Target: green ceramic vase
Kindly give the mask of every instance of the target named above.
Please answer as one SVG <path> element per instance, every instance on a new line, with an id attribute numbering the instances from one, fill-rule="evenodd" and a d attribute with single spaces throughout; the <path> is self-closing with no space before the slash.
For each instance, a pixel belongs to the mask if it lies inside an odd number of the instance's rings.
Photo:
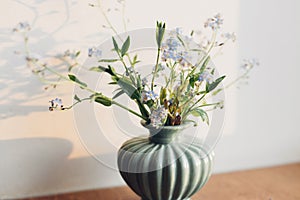
<path id="1" fill-rule="evenodd" d="M 180 137 L 182 131 L 190 126 L 190 123 L 177 126 L 167 126 L 158 128 L 146 126 L 150 133 L 149 137 L 136 137 L 125 142 L 120 149 L 118 153 L 118 165 L 121 175 L 129 187 L 144 200 L 184 200 L 188 199 L 194 194 L 201 189 L 208 180 L 211 174 L 213 162 L 213 152 L 208 152 L 199 144 L 192 142 L 188 142 Z"/>

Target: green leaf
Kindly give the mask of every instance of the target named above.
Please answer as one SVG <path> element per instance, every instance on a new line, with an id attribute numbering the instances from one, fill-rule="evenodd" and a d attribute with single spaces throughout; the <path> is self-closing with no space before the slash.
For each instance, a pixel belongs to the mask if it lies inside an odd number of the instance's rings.
<path id="1" fill-rule="evenodd" d="M 81 52 L 79 51 L 77 51 L 75 55 L 75 57 L 78 57 L 79 56 Z"/>
<path id="2" fill-rule="evenodd" d="M 165 31 L 165 23 L 159 22 L 157 22 L 156 35 L 156 39 L 158 47 L 159 49 L 161 46 L 161 45 Z"/>
<path id="3" fill-rule="evenodd" d="M 127 52 L 129 48 L 130 44 L 130 37 L 128 36 L 126 40 L 122 46 L 121 51 L 121 56 L 123 57 Z"/>
<path id="4" fill-rule="evenodd" d="M 215 89 L 223 80 L 226 76 L 221 76 L 223 77 L 220 77 L 213 82 L 211 84 L 207 83 L 206 88 L 206 92 L 208 93 Z"/>
<path id="5" fill-rule="evenodd" d="M 132 86 L 132 84 L 128 78 L 122 77 L 123 78 L 119 78 L 118 83 L 117 81 L 118 84 L 127 95 L 132 99 L 136 100 L 140 100 L 141 97 L 140 94 L 133 84 Z"/>
<path id="6" fill-rule="evenodd" d="M 136 64 L 137 62 L 137 55 L 135 55 L 133 59 L 133 63 Z"/>
<path id="7" fill-rule="evenodd" d="M 104 67 L 99 65 L 98 67 L 93 67 L 88 70 L 92 71 L 101 72 L 105 72 L 111 75 L 112 76 L 118 77 L 117 76 L 114 68 L 109 65 L 108 64 L 108 68 Z"/>
<path id="8" fill-rule="evenodd" d="M 100 59 L 102 60 L 98 60 L 98 62 L 107 62 L 105 63 L 110 62 L 115 62 L 120 60 L 118 59 Z"/>
<path id="9" fill-rule="evenodd" d="M 79 102 L 81 102 L 81 100 L 75 93 L 74 100 L 75 100 Z"/>
<path id="10" fill-rule="evenodd" d="M 106 71 L 108 68 L 101 66 L 96 66 L 98 67 L 93 67 L 88 70 L 92 71 L 101 72 L 106 72 Z"/>
<path id="11" fill-rule="evenodd" d="M 100 93 L 96 94 L 94 94 L 91 96 L 94 100 L 94 101 L 101 104 L 105 106 L 111 106 L 112 104 L 112 100 L 109 98 L 105 96 Z"/>
<path id="12" fill-rule="evenodd" d="M 149 113 L 143 104 L 140 100 L 135 101 L 137 102 L 139 109 L 143 117 L 144 116 L 146 118 L 150 117 L 149 116 Z"/>
<path id="13" fill-rule="evenodd" d="M 177 38 L 180 42 L 183 47 L 185 47 L 186 46 L 183 40 L 177 35 Z"/>
<path id="14" fill-rule="evenodd" d="M 190 34 L 190 36 L 193 36 L 194 34 L 194 30 L 192 30 Z"/>
<path id="15" fill-rule="evenodd" d="M 150 117 L 149 116 L 149 113 L 142 102 L 141 101 L 141 96 L 138 90 L 135 86 L 134 87 L 131 82 L 128 78 L 124 77 L 123 77 L 118 79 L 118 84 L 124 92 L 125 93 L 133 100 L 135 100 L 138 105 L 139 108 L 142 115 L 143 116 L 146 118 Z"/>
<path id="16" fill-rule="evenodd" d="M 196 121 L 188 119 L 187 119 L 183 122 L 190 122 L 194 124 L 194 126 L 198 126 L 198 123 Z"/>
<path id="17" fill-rule="evenodd" d="M 108 83 L 110 85 L 117 85 L 117 82 L 113 81 Z"/>
<path id="18" fill-rule="evenodd" d="M 196 117 L 201 117 L 202 121 L 207 123 L 208 125 L 209 123 L 209 118 L 207 113 L 203 110 L 199 108 L 193 110 L 192 109 L 191 114 Z"/>
<path id="19" fill-rule="evenodd" d="M 212 95 L 216 95 L 223 90 L 220 88 L 218 89 L 212 93 Z"/>
<path id="20" fill-rule="evenodd" d="M 140 74 L 138 74 L 136 78 L 137 86 L 137 88 L 140 92 L 142 88 L 142 82 Z"/>
<path id="21" fill-rule="evenodd" d="M 163 105 L 164 103 L 165 98 L 166 100 L 167 94 L 167 89 L 162 87 L 160 91 L 160 104 Z"/>
<path id="22" fill-rule="evenodd" d="M 126 93 L 122 90 L 120 91 L 113 96 L 112 99 L 116 99 L 117 98 L 123 94 Z"/>
<path id="23" fill-rule="evenodd" d="M 204 72 L 204 71 L 206 68 L 211 59 L 210 56 L 208 56 L 202 65 L 200 69 L 200 73 Z"/>
<path id="24" fill-rule="evenodd" d="M 74 82 L 75 82 L 84 87 L 87 87 L 87 84 L 83 82 L 80 81 L 75 75 L 69 74 L 68 75 L 69 79 Z"/>
<path id="25" fill-rule="evenodd" d="M 114 49 L 118 54 L 119 52 L 119 48 L 117 43 L 114 37 L 112 37 L 114 48 Z"/>
<path id="26" fill-rule="evenodd" d="M 199 73 L 195 74 L 190 75 L 189 82 L 190 85 L 193 89 L 195 84 L 195 83 L 198 79 L 199 77 Z"/>

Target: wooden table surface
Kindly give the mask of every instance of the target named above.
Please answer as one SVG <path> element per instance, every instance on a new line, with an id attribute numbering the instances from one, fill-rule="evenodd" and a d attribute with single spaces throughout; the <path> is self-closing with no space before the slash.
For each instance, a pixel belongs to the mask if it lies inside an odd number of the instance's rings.
<path id="1" fill-rule="evenodd" d="M 229 173 L 223 174 L 213 175 L 207 184 L 196 194 L 192 198 L 192 200 L 300 200 L 300 163 L 293 164 L 275 167 L 252 170 Z M 73 193 L 56 195 L 52 196 L 35 198 L 29 198 L 23 200 L 140 200 L 140 198 L 133 193 L 128 187 L 119 187 L 115 188 L 95 190 L 78 192 Z"/>

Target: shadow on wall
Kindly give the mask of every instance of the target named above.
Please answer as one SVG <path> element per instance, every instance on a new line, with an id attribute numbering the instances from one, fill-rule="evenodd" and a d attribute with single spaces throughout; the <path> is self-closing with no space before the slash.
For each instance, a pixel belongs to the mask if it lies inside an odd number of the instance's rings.
<path id="1" fill-rule="evenodd" d="M 36 196 L 86 189 L 88 188 L 82 188 L 82 185 L 94 185 L 94 188 L 103 187 L 101 184 L 110 185 L 114 185 L 117 183 L 122 184 L 122 180 L 117 171 L 114 171 L 104 166 L 91 157 L 86 157 L 75 159 L 68 159 L 68 157 L 72 151 L 73 145 L 68 140 L 53 138 L 30 138 L 26 139 L 2 140 L 0 142 L 0 156 L 1 160 L 0 165 L 0 199 L 5 199 L 29 197 L 33 195 Z M 14 194 L 17 190 L 19 195 Z M 106 156 L 113 158 L 110 154 Z M 68 191 L 67 191 L 63 188 L 68 188 Z"/>
<path id="2" fill-rule="evenodd" d="M 38 106 L 37 101 L 43 99 L 49 99 L 52 93 L 56 96 L 61 96 L 65 93 L 59 90 L 45 92 L 43 84 L 32 74 L 30 69 L 26 66 L 24 52 L 24 43 L 21 33 L 13 33 L 12 30 L 17 23 L 6 24 L 3 26 L 1 21 L 0 36 L 0 56 L 1 54 L 0 63 L 0 120 L 17 116 L 26 116 L 34 112 L 43 112 L 47 111 L 47 106 Z M 24 1 L 14 0 L 7 4 L 7 13 L 14 12 L 15 8 L 18 12 L 14 18 L 10 20 L 12 22 L 23 16 L 21 21 L 27 22 L 31 25 L 32 29 L 29 34 L 29 48 L 33 50 L 33 56 L 42 58 L 49 56 L 47 52 L 55 50 L 56 46 L 70 44 L 78 42 L 73 39 L 67 38 L 68 33 L 64 29 L 79 22 L 70 18 L 70 13 L 79 1 L 73 1 L 65 0 L 53 5 L 53 2 L 44 0 L 36 0 L 31 3 L 27 3 Z M 55 69 L 66 71 L 66 63 L 61 62 L 54 64 Z M 48 20 L 59 18 L 62 19 L 53 25 L 53 20 L 48 26 Z M 67 35 L 63 40 L 57 40 L 57 35 Z M 35 55 L 35 52 L 39 52 L 41 55 Z M 47 105 L 47 101 L 43 100 L 45 105 Z M 50 59 L 44 62 L 51 62 Z M 62 54 L 65 52 L 58 52 Z M 50 31 L 47 30 L 51 27 Z"/>
<path id="3" fill-rule="evenodd" d="M 36 106 L 24 105 L 47 96 L 43 90 L 42 84 L 31 73 L 30 69 L 25 66 L 25 59 L 22 53 L 24 46 L 20 33 L 13 33 L 12 30 L 16 24 L 11 24 L 11 27 L 1 28 L 0 37 L 0 53 L 1 57 L 0 62 L 0 93 L 1 97 L 0 104 L 0 119 L 9 118 L 15 116 L 25 116 L 33 112 L 41 112 L 46 111 L 47 107 L 45 106 Z M 54 31 L 50 33 L 46 33 L 39 27 L 33 29 L 29 36 L 30 37 L 34 38 L 35 42 L 30 45 L 31 49 L 44 51 L 38 48 L 49 49 L 53 48 L 56 42 L 54 37 L 54 34 L 62 29 L 69 21 L 68 10 L 70 9 L 66 0 L 65 3 L 66 16 Z M 24 12 L 24 21 L 28 21 L 33 27 L 41 15 L 46 16 L 38 11 L 37 7 L 41 5 L 47 1 L 42 0 L 36 1 L 32 4 L 29 5 L 21 1 L 16 0 L 11 2 L 11 9 L 21 7 Z M 45 15 L 53 15 L 56 12 L 51 12 Z M 30 21 L 25 17 L 29 15 L 34 17 L 30 17 Z M 20 52 L 20 55 L 16 55 L 16 52 Z"/>

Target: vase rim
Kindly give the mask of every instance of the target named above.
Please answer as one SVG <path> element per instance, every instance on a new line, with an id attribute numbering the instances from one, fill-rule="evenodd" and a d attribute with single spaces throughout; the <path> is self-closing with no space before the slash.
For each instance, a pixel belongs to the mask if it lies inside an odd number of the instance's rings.
<path id="1" fill-rule="evenodd" d="M 190 121 L 185 121 L 181 124 L 179 125 L 169 126 L 171 125 L 167 126 L 154 126 L 150 124 L 147 124 L 145 120 L 141 120 L 141 122 L 140 122 L 142 126 L 150 130 L 151 129 L 158 129 L 171 130 L 175 130 L 188 128 L 194 126 L 194 123 Z"/>

